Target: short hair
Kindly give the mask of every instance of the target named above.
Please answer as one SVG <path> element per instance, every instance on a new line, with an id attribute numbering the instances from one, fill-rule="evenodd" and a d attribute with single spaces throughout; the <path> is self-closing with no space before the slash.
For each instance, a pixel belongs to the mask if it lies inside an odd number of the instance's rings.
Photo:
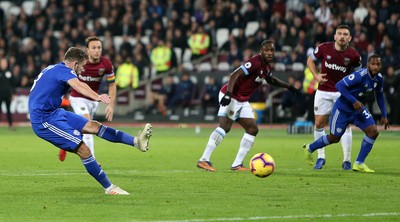
<path id="1" fill-rule="evenodd" d="M 274 41 L 273 41 L 269 39 L 265 40 L 261 43 L 261 48 L 262 48 L 267 44 L 274 44 Z"/>
<path id="2" fill-rule="evenodd" d="M 82 62 L 87 59 L 87 55 L 82 49 L 75 47 L 70 47 L 67 51 L 64 56 L 64 59 L 68 61 L 78 61 L 79 63 Z"/>
<path id="3" fill-rule="evenodd" d="M 344 24 L 340 24 L 342 25 L 337 26 L 335 31 L 337 31 L 339 29 L 347 29 L 351 35 L 351 31 L 349 26 Z"/>
<path id="4" fill-rule="evenodd" d="M 88 48 L 89 47 L 89 43 L 93 41 L 100 41 L 101 43 L 101 39 L 99 37 L 95 36 L 90 36 L 92 37 L 87 37 L 85 40 L 86 47 Z"/>
<path id="5" fill-rule="evenodd" d="M 376 53 L 372 53 L 368 58 L 367 62 L 368 61 L 369 63 L 371 59 L 374 58 L 381 59 L 381 56 L 380 55 Z"/>

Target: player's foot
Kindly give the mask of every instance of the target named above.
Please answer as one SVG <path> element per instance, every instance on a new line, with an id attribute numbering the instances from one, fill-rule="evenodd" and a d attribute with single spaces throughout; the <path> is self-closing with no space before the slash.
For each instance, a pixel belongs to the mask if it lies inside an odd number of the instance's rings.
<path id="1" fill-rule="evenodd" d="M 316 162 L 315 161 L 314 169 L 322 169 L 326 162 L 324 158 L 318 158 Z"/>
<path id="2" fill-rule="evenodd" d="M 354 163 L 352 169 L 353 171 L 357 171 L 361 172 L 372 173 L 376 171 L 371 169 L 364 163 L 358 164 Z"/>
<path id="3" fill-rule="evenodd" d="M 64 161 L 66 157 L 67 154 L 65 150 L 60 149 L 59 152 L 58 157 L 60 161 Z"/>
<path id="4" fill-rule="evenodd" d="M 150 123 L 146 123 L 146 124 L 143 130 L 139 131 L 139 133 L 135 139 L 134 142 L 134 146 L 138 148 L 140 151 L 145 152 L 148 150 L 149 141 L 151 136 L 152 136 L 152 127 Z"/>
<path id="5" fill-rule="evenodd" d="M 349 161 L 344 161 L 342 164 L 342 169 L 345 170 L 351 170 L 351 162 Z"/>
<path id="6" fill-rule="evenodd" d="M 203 169 L 207 171 L 215 172 L 216 170 L 216 169 L 212 167 L 212 163 L 208 161 L 198 161 L 197 163 L 197 167 Z"/>
<path id="7" fill-rule="evenodd" d="M 250 171 L 250 169 L 243 166 L 243 164 L 240 164 L 240 165 L 233 167 L 231 167 L 231 170 L 234 171 Z"/>
<path id="8" fill-rule="evenodd" d="M 304 156 L 306 161 L 309 165 L 313 165 L 313 158 L 312 154 L 308 149 L 308 145 L 306 144 L 303 145 Z"/>
<path id="9" fill-rule="evenodd" d="M 105 192 L 105 194 L 110 195 L 128 195 L 130 194 L 126 191 L 115 185 L 110 186 L 112 187 L 106 189 Z"/>

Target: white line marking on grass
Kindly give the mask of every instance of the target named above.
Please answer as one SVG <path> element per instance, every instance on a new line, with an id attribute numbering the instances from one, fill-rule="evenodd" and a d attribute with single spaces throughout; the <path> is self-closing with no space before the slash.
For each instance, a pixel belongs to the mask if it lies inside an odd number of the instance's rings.
<path id="1" fill-rule="evenodd" d="M 333 214 L 311 215 L 300 215 L 268 216 L 264 216 L 244 217 L 222 218 L 199 219 L 177 220 L 164 220 L 150 221 L 153 222 L 200 222 L 221 221 L 241 221 L 260 220 L 281 219 L 292 219 L 313 218 L 326 218 L 347 217 L 374 217 L 395 216 L 400 216 L 400 212 L 384 212 L 380 213 L 376 213 L 358 214 Z"/>

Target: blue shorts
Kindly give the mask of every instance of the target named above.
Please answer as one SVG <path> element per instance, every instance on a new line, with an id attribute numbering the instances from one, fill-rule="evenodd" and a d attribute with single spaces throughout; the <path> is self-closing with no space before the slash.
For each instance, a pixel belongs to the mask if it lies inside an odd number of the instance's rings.
<path id="1" fill-rule="evenodd" d="M 36 135 L 41 138 L 51 143 L 57 147 L 70 152 L 74 152 L 74 151 L 82 141 L 82 130 L 88 121 L 87 119 L 74 113 L 67 111 L 63 109 L 59 109 L 54 111 L 50 116 L 46 117 L 46 121 L 42 123 L 32 123 L 32 128 Z"/>
<path id="2" fill-rule="evenodd" d="M 375 121 L 373 117 L 367 109 L 364 109 L 363 112 L 353 111 L 355 112 L 345 112 L 339 109 L 338 109 L 336 102 L 332 110 L 332 117 L 330 123 L 330 131 L 333 135 L 341 137 L 344 133 L 346 129 L 349 124 L 353 124 L 360 128 L 360 129 L 364 131 L 368 126 L 375 125 Z"/>

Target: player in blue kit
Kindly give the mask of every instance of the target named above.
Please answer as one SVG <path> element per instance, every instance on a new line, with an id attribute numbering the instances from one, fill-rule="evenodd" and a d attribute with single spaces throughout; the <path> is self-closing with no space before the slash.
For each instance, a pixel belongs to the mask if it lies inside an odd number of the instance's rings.
<path id="1" fill-rule="evenodd" d="M 333 107 L 332 116 L 330 126 L 330 134 L 321 137 L 310 144 L 303 146 L 306 162 L 313 164 L 313 158 L 312 153 L 316 150 L 328 145 L 339 142 L 346 128 L 349 124 L 353 124 L 363 130 L 365 134 L 357 159 L 352 168 L 355 171 L 371 173 L 376 171 L 369 168 L 364 162 L 372 148 L 375 141 L 379 134 L 374 118 L 363 104 L 364 99 L 370 94 L 375 92 L 376 99 L 381 112 L 381 119 L 380 123 L 383 125 L 385 130 L 389 127 L 385 105 L 383 91 L 383 78 L 380 73 L 382 66 L 381 57 L 376 54 L 372 54 L 368 59 L 367 67 L 359 70 L 347 76 L 338 82 L 336 86 L 341 95 L 335 103 Z"/>
<path id="2" fill-rule="evenodd" d="M 98 122 L 93 120 L 89 120 L 81 116 L 63 109 L 59 108 L 63 97 L 70 87 L 91 99 L 108 104 L 111 98 L 106 94 L 99 95 L 86 84 L 78 80 L 77 75 L 81 73 L 86 62 L 87 57 L 84 51 L 78 48 L 72 47 L 67 50 L 64 56 L 64 61 L 60 63 L 46 67 L 38 76 L 34 81 L 29 98 L 29 105 L 30 119 L 33 130 L 37 136 L 66 151 L 75 153 L 80 157 L 82 162 L 88 173 L 98 181 L 104 188 L 106 194 L 117 195 L 128 195 L 129 193 L 115 185 L 111 183 L 105 173 L 97 163 L 88 146 L 82 141 L 83 137 L 82 133 L 94 134 L 111 142 L 123 143 L 135 147 L 144 152 L 148 150 L 148 145 L 152 131 L 152 127 L 148 122 L 145 126 L 143 131 L 139 132 L 138 136 L 134 137 L 124 132 L 105 126 Z"/>

